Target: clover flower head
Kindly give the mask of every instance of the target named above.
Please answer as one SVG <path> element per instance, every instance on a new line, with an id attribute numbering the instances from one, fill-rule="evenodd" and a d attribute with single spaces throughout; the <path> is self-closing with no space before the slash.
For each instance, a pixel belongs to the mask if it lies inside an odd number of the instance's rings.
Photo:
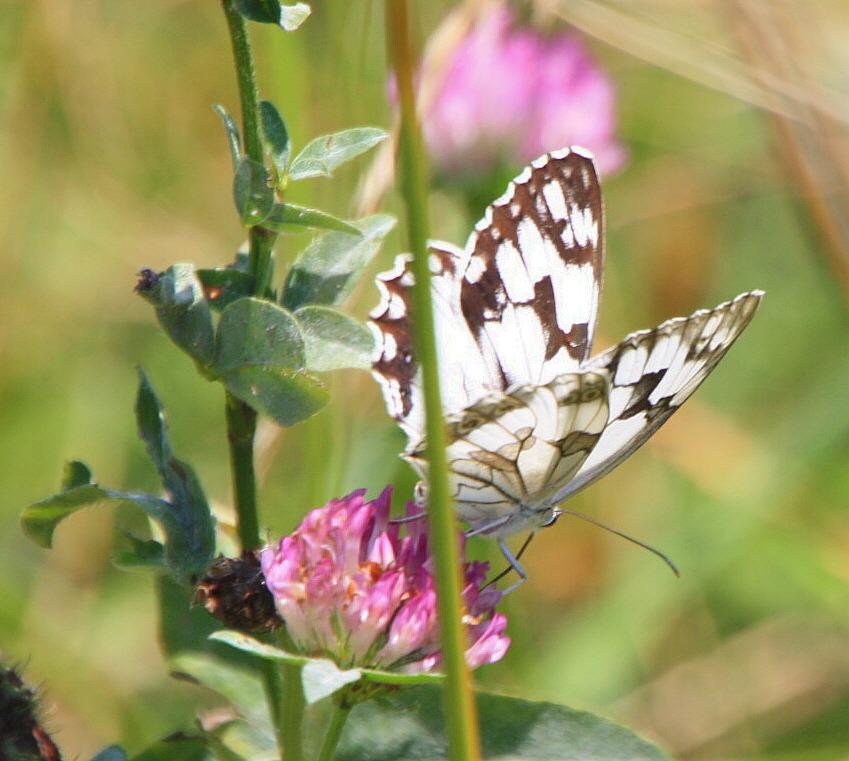
<path id="1" fill-rule="evenodd" d="M 579 35 L 567 30 L 546 36 L 534 28 L 517 24 L 507 4 L 496 3 L 478 20 L 453 50 L 443 68 L 444 73 L 423 120 L 423 130 L 437 173 L 444 178 L 466 180 L 492 171 L 494 167 L 524 164 L 545 152 L 573 144 L 593 151 L 601 174 L 612 173 L 623 165 L 627 153 L 616 137 L 615 89 L 607 73 L 592 59 Z"/>
<path id="2" fill-rule="evenodd" d="M 389 522 L 391 487 L 387 487 L 376 500 L 365 500 L 365 490 L 359 490 L 311 511 L 293 533 L 261 551 L 260 562 L 266 585 L 274 597 L 276 608 L 297 648 L 306 654 L 330 657 L 343 667 L 358 666 L 397 670 L 412 673 L 432 671 L 441 663 L 435 585 L 424 519 L 400 524 Z M 501 595 L 496 588 L 483 586 L 489 564 L 468 561 L 464 567 L 464 616 L 468 645 L 465 659 L 472 668 L 501 659 L 511 642 L 505 635 L 506 618 L 493 610 Z M 411 502 L 406 509 L 411 516 L 417 509 Z"/>

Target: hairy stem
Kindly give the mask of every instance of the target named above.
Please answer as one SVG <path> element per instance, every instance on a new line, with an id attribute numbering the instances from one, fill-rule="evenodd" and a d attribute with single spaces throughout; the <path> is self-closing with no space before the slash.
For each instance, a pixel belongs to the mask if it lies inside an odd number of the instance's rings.
<path id="1" fill-rule="evenodd" d="M 243 551 L 258 548 L 261 543 L 259 528 L 254 452 L 257 414 L 251 407 L 227 392 L 225 402 L 227 430 L 238 534 Z M 263 145 L 260 131 L 257 89 L 253 58 L 245 22 L 231 0 L 222 0 L 222 8 L 227 21 L 232 46 L 241 106 L 243 148 L 248 157 L 263 164 Z M 301 761 L 300 742 L 302 711 L 290 712 L 288 696 L 293 682 L 300 691 L 300 675 L 285 674 L 285 681 L 281 676 L 281 671 L 275 664 L 269 663 L 263 667 L 263 680 L 270 713 L 276 732 L 280 754 L 288 761 Z M 272 272 L 272 250 L 277 235 L 258 227 L 252 227 L 249 233 L 250 249 L 249 264 L 254 280 L 254 294 L 264 297 L 269 290 Z"/>
<path id="2" fill-rule="evenodd" d="M 458 533 L 449 493 L 445 441 L 439 385 L 437 348 L 433 321 L 427 248 L 428 220 L 426 173 L 413 90 L 413 66 L 410 46 L 406 0 L 385 0 L 388 56 L 394 67 L 398 89 L 401 119 L 399 141 L 400 174 L 406 209 L 408 233 L 415 277 L 413 330 L 415 347 L 421 364 L 425 407 L 429 470 L 429 491 L 428 502 L 437 584 L 442 651 L 446 677 L 444 689 L 444 708 L 450 756 L 453 761 L 472 761 L 480 756 L 476 708 L 465 658 L 465 637 L 461 619 L 460 571 Z"/>

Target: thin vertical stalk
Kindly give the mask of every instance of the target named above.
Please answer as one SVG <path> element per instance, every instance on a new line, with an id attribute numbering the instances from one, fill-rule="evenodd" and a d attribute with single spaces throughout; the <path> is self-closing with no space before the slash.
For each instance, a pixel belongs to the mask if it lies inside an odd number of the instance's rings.
<path id="1" fill-rule="evenodd" d="M 432 311 L 427 243 L 429 225 L 428 220 L 426 173 L 413 90 L 413 68 L 406 0 L 385 0 L 388 56 L 394 69 L 398 88 L 400 112 L 399 154 L 401 186 L 406 207 L 409 242 L 413 257 L 413 271 L 415 276 L 413 336 L 416 350 L 421 364 L 426 418 L 426 435 L 428 444 L 429 486 L 428 504 L 438 592 L 441 641 L 446 677 L 444 689 L 444 706 L 450 758 L 454 761 L 473 761 L 480 756 L 476 708 L 465 658 L 465 636 L 461 621 L 460 558 L 456 521 L 451 505 L 448 485 L 444 427 L 439 385 L 437 349 Z"/>
<path id="2" fill-rule="evenodd" d="M 260 544 L 254 456 L 254 445 L 257 415 L 250 407 L 227 391 L 225 403 L 227 430 L 238 532 L 243 551 L 257 548 Z M 245 22 L 231 0 L 222 0 L 222 8 L 226 18 L 232 46 L 241 105 L 243 146 L 248 158 L 263 164 L 263 148 L 260 130 L 257 89 L 253 59 Z M 301 691 L 300 674 L 287 673 L 284 680 L 277 665 L 267 661 L 262 667 L 265 692 L 281 755 L 287 761 L 301 761 L 301 730 L 303 706 L 293 706 L 291 696 L 293 690 Z M 250 250 L 249 261 L 255 295 L 264 296 L 269 289 L 272 271 L 271 255 L 276 235 L 259 227 L 251 227 L 249 234 Z"/>
<path id="3" fill-rule="evenodd" d="M 332 761 L 334 753 L 341 737 L 342 731 L 349 716 L 352 707 L 345 702 L 336 705 L 327 731 L 323 740 L 317 761 Z"/>

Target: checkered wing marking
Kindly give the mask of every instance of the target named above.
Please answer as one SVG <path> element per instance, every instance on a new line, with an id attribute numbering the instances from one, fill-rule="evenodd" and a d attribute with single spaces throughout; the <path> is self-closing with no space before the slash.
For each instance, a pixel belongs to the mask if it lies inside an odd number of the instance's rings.
<path id="1" fill-rule="evenodd" d="M 741 295 L 710 310 L 700 310 L 688 317 L 669 320 L 654 329 L 633 333 L 619 344 L 591 360 L 587 366 L 597 371 L 608 370 L 611 378 L 609 422 L 592 452 L 583 463 L 573 479 L 554 496 L 553 504 L 558 503 L 603 476 L 634 452 L 673 414 L 707 377 L 750 321 L 763 295 L 760 290 Z"/>
<path id="2" fill-rule="evenodd" d="M 381 294 L 381 302 L 371 315 L 370 327 L 375 336 L 375 355 L 373 359 L 373 374 L 381 385 L 389 413 L 397 420 L 410 439 L 410 447 L 417 445 L 423 435 L 424 425 L 420 367 L 413 351 L 410 319 L 412 304 L 411 288 L 414 283 L 410 255 L 397 256 L 393 269 L 378 275 L 377 284 Z M 494 369 L 486 364 L 460 310 L 460 286 L 465 253 L 447 242 L 431 242 L 429 250 L 434 317 L 439 358 L 440 382 L 444 412 L 448 414 L 462 410 L 488 392 L 499 387 L 499 378 Z"/>
<path id="3" fill-rule="evenodd" d="M 486 363 L 500 376 L 502 390 L 517 384 L 545 385 L 559 375 L 576 370 L 589 357 L 598 309 L 603 267 L 603 220 L 602 197 L 592 159 L 578 149 L 566 149 L 541 156 L 508 185 L 507 191 L 489 207 L 465 246 L 467 259 L 460 294 L 461 311 Z"/>
<path id="4" fill-rule="evenodd" d="M 602 370 L 561 375 L 545 386 L 520 386 L 507 393 L 499 392 L 488 395 L 463 411 L 448 418 L 449 441 L 447 449 L 451 487 L 460 518 L 474 527 L 492 523 L 515 514 L 517 503 L 535 507 L 549 494 L 571 479 L 594 447 L 607 423 L 609 372 Z M 427 478 L 423 444 L 406 456 L 422 477 Z"/>

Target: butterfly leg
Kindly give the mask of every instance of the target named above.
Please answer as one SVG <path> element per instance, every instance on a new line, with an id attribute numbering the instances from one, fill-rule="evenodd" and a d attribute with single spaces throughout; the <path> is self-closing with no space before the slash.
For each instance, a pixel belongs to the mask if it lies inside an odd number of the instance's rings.
<path id="1" fill-rule="evenodd" d="M 498 543 L 500 550 L 512 569 L 516 572 L 519 577 L 516 582 L 512 584 L 502 593 L 502 597 L 513 591 L 527 580 L 527 573 L 505 543 L 503 539 L 499 539 Z"/>
<path id="2" fill-rule="evenodd" d="M 419 520 L 424 518 L 428 515 L 426 511 L 422 511 L 412 515 L 402 516 L 404 517 L 390 518 L 388 521 L 389 524 L 402 524 L 411 522 Z"/>

